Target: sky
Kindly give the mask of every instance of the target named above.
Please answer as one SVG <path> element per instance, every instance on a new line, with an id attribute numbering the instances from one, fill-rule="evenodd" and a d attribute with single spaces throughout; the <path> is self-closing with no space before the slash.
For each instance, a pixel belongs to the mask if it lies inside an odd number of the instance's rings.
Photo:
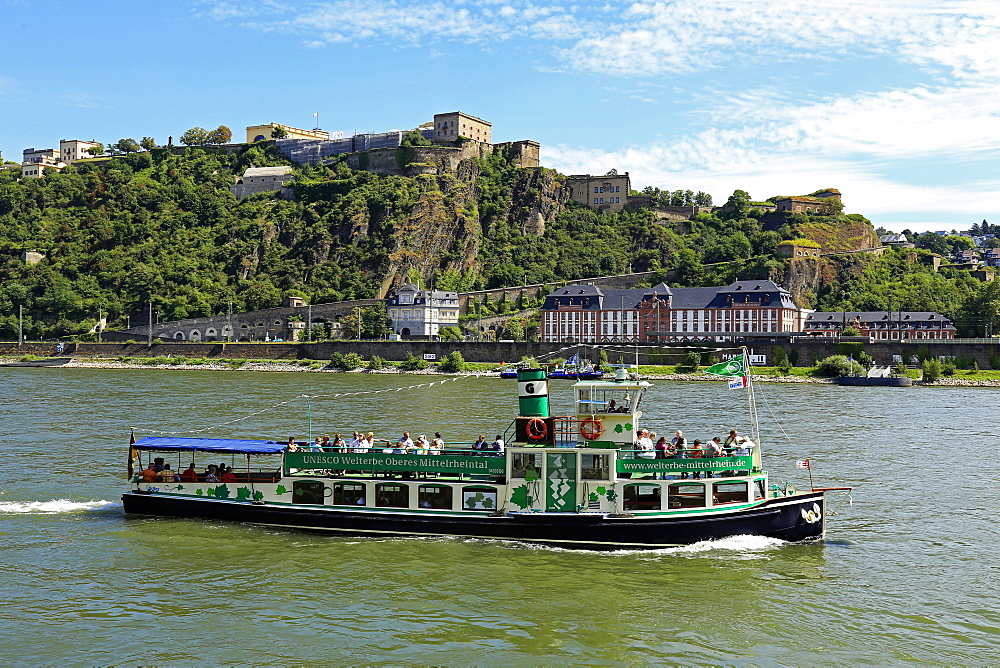
<path id="1" fill-rule="evenodd" d="M 757 200 L 838 187 L 847 213 L 860 213 L 890 231 L 963 230 L 980 221 L 1000 222 L 1000 2 L 977 0 L 677 0 L 673 2 L 525 2 L 518 0 L 467 2 L 336 0 L 326 2 L 282 0 L 0 1 L 0 149 L 5 160 L 20 161 L 23 148 L 58 148 L 59 139 L 175 138 L 191 127 L 227 125 L 239 139 L 247 126 L 272 122 L 307 128 L 315 126 L 347 133 L 413 128 L 443 112 L 460 110 L 492 122 L 494 141 L 530 139 L 541 143 L 541 164 L 567 174 L 629 172 L 634 190 L 647 186 L 709 192 L 720 205 L 738 188 Z"/>

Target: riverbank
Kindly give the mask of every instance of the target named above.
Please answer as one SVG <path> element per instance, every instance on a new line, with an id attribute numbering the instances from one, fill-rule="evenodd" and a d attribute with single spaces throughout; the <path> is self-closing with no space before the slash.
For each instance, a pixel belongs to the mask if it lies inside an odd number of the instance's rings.
<path id="1" fill-rule="evenodd" d="M 141 358 L 127 359 L 73 358 L 64 368 L 118 369 L 123 370 L 138 369 L 228 371 L 329 373 L 408 375 L 433 376 L 464 376 L 499 377 L 499 371 L 490 364 L 473 364 L 474 369 L 462 372 L 446 372 L 431 368 L 414 371 L 406 371 L 390 364 L 380 370 L 368 370 L 364 368 L 349 370 L 329 367 L 326 362 L 317 360 L 280 361 L 264 360 L 200 360 L 193 362 L 187 360 L 177 363 L 149 363 Z M 979 387 L 1000 388 L 1000 379 L 978 379 L 953 376 L 940 378 L 936 383 L 925 383 L 915 379 L 914 384 L 918 386 Z M 834 379 L 796 375 L 784 376 L 761 373 L 754 376 L 755 382 L 797 384 L 836 384 Z M 695 382 L 718 382 L 719 378 L 701 373 L 695 374 L 673 373 L 649 373 L 641 376 L 648 380 Z M 0 358 L 0 363 L 17 361 L 17 358 Z"/>

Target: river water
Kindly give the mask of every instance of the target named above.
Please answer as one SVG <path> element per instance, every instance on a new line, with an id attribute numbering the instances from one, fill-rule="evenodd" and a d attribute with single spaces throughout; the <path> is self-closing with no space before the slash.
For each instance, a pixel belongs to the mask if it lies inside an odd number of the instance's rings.
<path id="1" fill-rule="evenodd" d="M 2 406 L 0 477 L 0 662 L 8 665 L 414 663 L 426 664 L 653 663 L 786 665 L 831 664 L 995 664 L 1000 662 L 1000 531 L 997 527 L 1000 486 L 981 477 L 997 471 L 999 390 L 978 388 L 842 388 L 825 385 L 757 385 L 765 462 L 774 483 L 789 479 L 806 488 L 809 474 L 794 467 L 796 458 L 812 457 L 817 486 L 854 486 L 853 496 L 831 495 L 826 541 L 807 545 L 744 537 L 674 549 L 609 553 L 577 552 L 498 542 L 450 539 L 347 539 L 212 522 L 124 517 L 120 502 L 129 432 L 198 430 L 261 412 L 205 435 L 283 439 L 323 433 L 369 429 L 384 437 L 441 430 L 450 444 L 493 435 L 508 425 L 517 405 L 514 382 L 473 378 L 388 393 L 310 399 L 295 397 L 397 388 L 440 379 L 419 376 L 185 371 L 0 368 Z M 745 393 L 718 383 L 655 382 L 643 405 L 645 425 L 663 434 L 682 427 L 690 438 L 747 428 Z M 554 411 L 569 409 L 569 384 L 552 383 Z"/>

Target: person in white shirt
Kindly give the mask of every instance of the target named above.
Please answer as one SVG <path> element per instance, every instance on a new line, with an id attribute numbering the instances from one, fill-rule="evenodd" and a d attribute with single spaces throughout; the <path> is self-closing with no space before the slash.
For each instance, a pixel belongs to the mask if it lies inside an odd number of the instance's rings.
<path id="1" fill-rule="evenodd" d="M 394 454 L 408 454 L 413 448 L 413 442 L 408 432 L 403 432 L 402 437 L 397 441 L 395 451 L 394 449 Z"/>
<path id="2" fill-rule="evenodd" d="M 491 447 L 494 455 L 498 456 L 502 456 L 504 453 L 504 449 L 505 445 L 502 437 L 499 433 L 496 438 Z"/>
<path id="3" fill-rule="evenodd" d="M 641 429 L 635 442 L 636 456 L 640 458 L 655 458 L 655 453 L 653 443 L 649 436 L 649 432 L 645 429 Z"/>

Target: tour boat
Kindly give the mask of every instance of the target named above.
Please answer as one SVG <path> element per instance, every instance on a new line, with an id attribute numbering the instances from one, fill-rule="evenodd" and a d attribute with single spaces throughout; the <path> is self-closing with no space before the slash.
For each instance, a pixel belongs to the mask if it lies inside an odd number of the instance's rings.
<path id="1" fill-rule="evenodd" d="M 833 488 L 797 491 L 790 485 L 773 485 L 762 465 L 758 435 L 746 449 L 715 458 L 652 459 L 635 445 L 642 416 L 641 403 L 650 384 L 620 370 L 615 380 L 579 380 L 574 386 L 575 414 L 551 416 L 544 369 L 518 369 L 519 414 L 504 435 L 507 446 L 502 454 L 447 447 L 439 455 L 429 449 L 413 452 L 288 450 L 286 444 L 270 441 L 149 436 L 131 444 L 129 463 L 131 487 L 123 496 L 124 511 L 128 514 L 237 521 L 266 526 L 373 537 L 432 536 L 511 540 L 576 549 L 656 549 L 745 534 L 794 541 L 822 538 L 826 520 L 825 494 Z M 191 462 L 217 461 L 220 456 L 232 464 L 236 481 L 210 482 L 201 474 L 191 481 L 146 481 L 137 472 L 156 456 L 178 473 Z"/>

